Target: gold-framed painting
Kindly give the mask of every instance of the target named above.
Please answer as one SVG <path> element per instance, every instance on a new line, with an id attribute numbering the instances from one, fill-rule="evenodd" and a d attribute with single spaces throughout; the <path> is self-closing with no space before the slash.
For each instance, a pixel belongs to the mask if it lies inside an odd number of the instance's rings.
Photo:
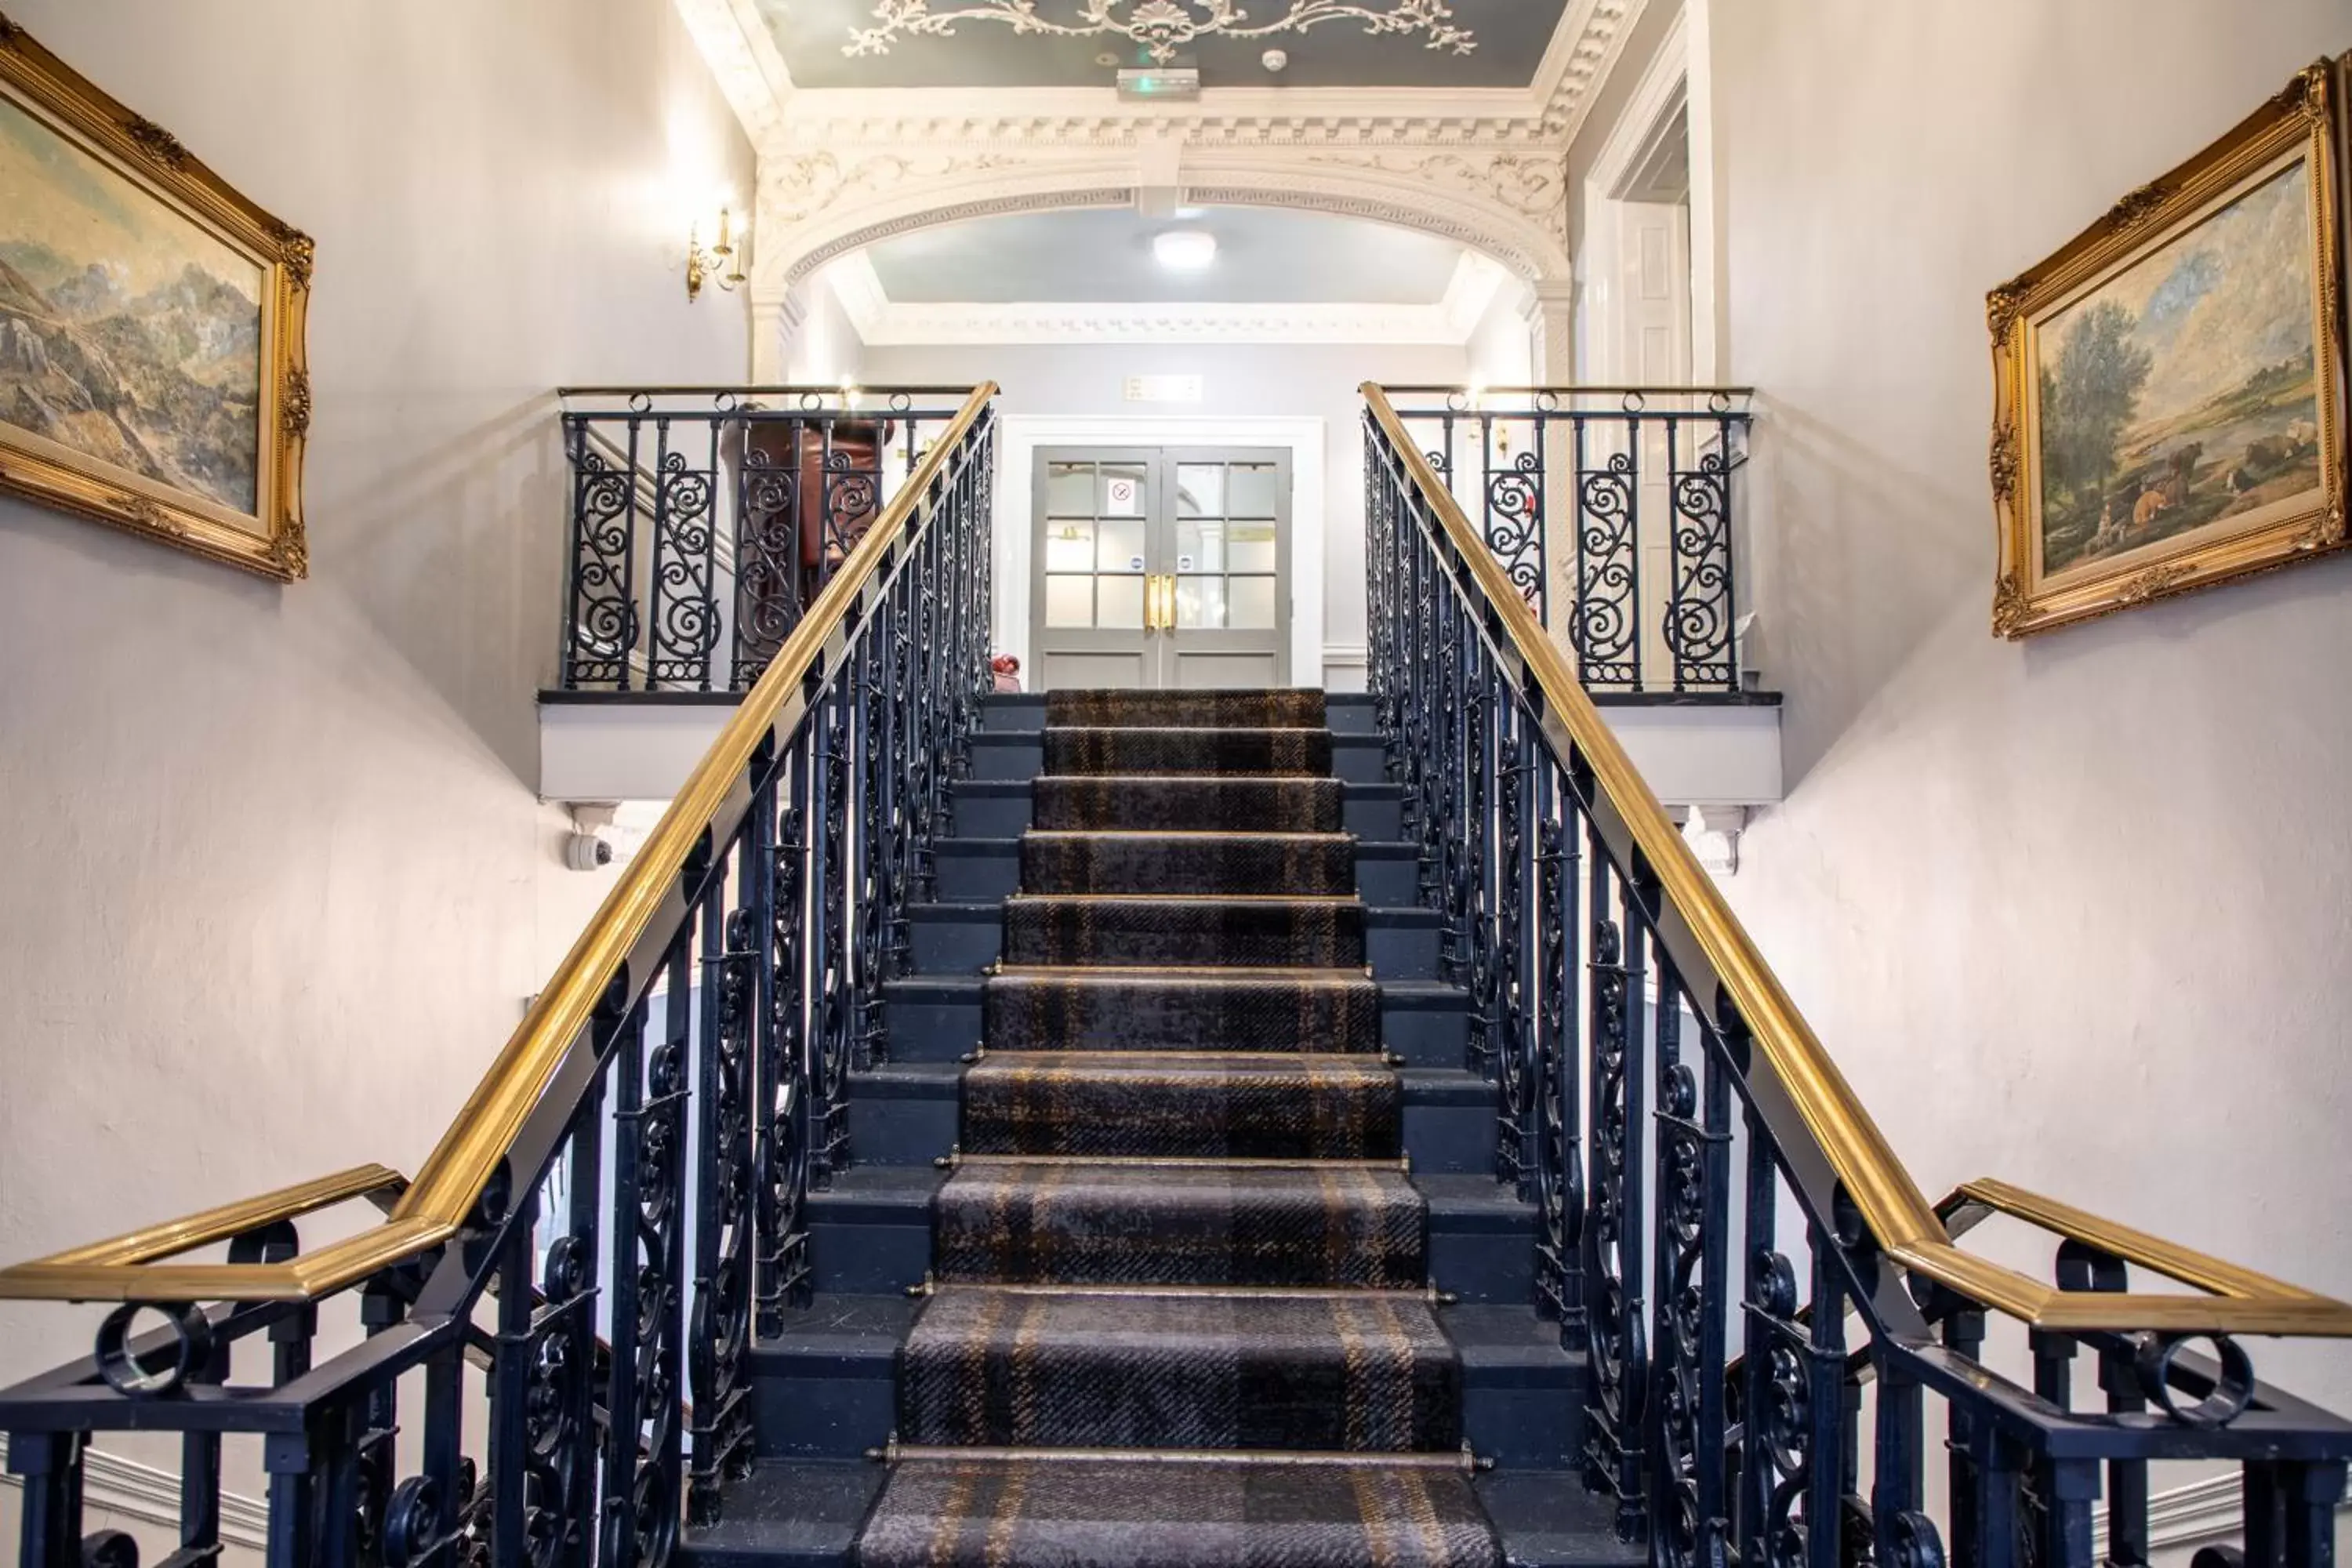
<path id="1" fill-rule="evenodd" d="M 2337 550 L 2347 542 L 2343 191 L 2339 173 L 2343 83 L 2335 61 L 2320 61 L 2207 150 L 2127 196 L 2062 251 L 1988 296 L 1997 395 L 1990 468 L 2000 542 L 1991 629 L 2011 639 Z"/>
<path id="2" fill-rule="evenodd" d="M 313 242 L 238 194 L 164 130 L 112 100 L 0 14 L 0 489 L 284 581 L 307 575 L 300 474 L 312 406 L 304 350 Z"/>

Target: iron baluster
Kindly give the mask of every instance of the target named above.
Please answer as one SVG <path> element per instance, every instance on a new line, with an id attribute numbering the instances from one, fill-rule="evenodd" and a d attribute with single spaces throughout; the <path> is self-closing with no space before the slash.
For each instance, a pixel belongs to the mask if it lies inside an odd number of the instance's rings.
<path id="1" fill-rule="evenodd" d="M 1496 1150 L 1496 1178 L 1510 1184 L 1523 1200 L 1532 1197 L 1537 1149 L 1536 1068 L 1530 1016 L 1536 986 L 1529 932 L 1531 793 L 1533 788 L 1532 747 L 1526 698 L 1510 679 L 1497 679 L 1498 784 L 1501 814 L 1496 925 L 1501 973 L 1498 997 L 1500 1092 Z"/>
<path id="2" fill-rule="evenodd" d="M 1496 415 L 1482 414 L 1482 504 L 1486 545 L 1543 625 L 1549 621 L 1545 575 L 1544 491 L 1539 418 L 1529 421 L 1536 443 L 1513 458 L 1507 453 L 1508 426 L 1504 426 L 1504 447 L 1498 455 L 1496 440 Z"/>
<path id="3" fill-rule="evenodd" d="M 1591 1042 L 1592 1056 L 1590 1145 L 1593 1164 L 1585 1250 L 1586 1274 L 1598 1297 L 1591 1305 L 1588 1472 L 1591 1484 L 1617 1499 L 1616 1526 L 1622 1539 L 1638 1539 L 1644 1525 L 1643 1439 L 1648 1367 L 1646 1315 L 1643 1307 L 1643 1183 L 1640 1164 L 1643 1110 L 1643 933 L 1635 888 L 1614 873 L 1597 837 L 1592 857 Z"/>
<path id="4" fill-rule="evenodd" d="M 802 595 L 801 536 L 803 487 L 798 458 L 806 426 L 801 419 L 748 416 L 735 426 L 742 448 L 737 485 L 733 685 L 748 688 L 779 650 L 806 607 Z M 779 466 L 765 434 L 784 431 L 783 450 L 793 457 Z"/>
<path id="5" fill-rule="evenodd" d="M 876 606 L 854 681 L 853 798 L 859 804 L 846 864 L 851 869 L 851 934 L 844 954 L 849 973 L 848 1022 L 851 1034 L 848 1065 L 853 1069 L 874 1065 L 876 1001 L 887 942 L 883 890 L 887 796 L 884 741 L 890 702 L 888 655 L 896 635 L 891 609 L 895 595 L 886 588 Z"/>
<path id="6" fill-rule="evenodd" d="M 773 828 L 770 935 L 772 992 L 768 1047 L 761 1056 L 759 1101 L 766 1123 L 760 1148 L 761 1240 L 757 1287 L 761 1331 L 779 1332 L 783 1310 L 804 1303 L 808 1277 L 805 1207 L 814 1151 L 812 1041 L 808 1003 L 811 952 L 809 794 L 815 774 L 819 710 L 812 710 L 787 743 L 782 807 Z"/>
<path id="7" fill-rule="evenodd" d="M 1736 459 L 1728 399 L 1718 392 L 1709 401 L 1715 412 L 1712 443 L 1702 440 L 1708 427 L 1695 420 L 1669 419 L 1664 424 L 1670 465 L 1670 595 L 1663 632 L 1673 663 L 1673 689 L 1678 692 L 1701 688 L 1737 690 L 1739 685 L 1733 634 L 1731 477 Z M 1706 447 L 1683 461 L 1682 447 Z"/>
<path id="8" fill-rule="evenodd" d="M 1853 1457 L 1851 1447 L 1852 1421 L 1844 1335 L 1846 1307 L 1843 1282 L 1835 1259 L 1833 1237 L 1815 1224 L 1808 1229 L 1811 1278 L 1806 1331 L 1800 1331 L 1806 1384 L 1807 1456 L 1802 1498 L 1805 1531 L 1803 1562 L 1807 1568 L 1842 1568 L 1846 1562 L 1846 1500 L 1853 1486 Z"/>
<path id="9" fill-rule="evenodd" d="M 1558 765 L 1548 760 L 1539 767 L 1540 858 L 1539 864 L 1543 986 L 1538 1030 L 1540 1108 L 1538 1207 L 1538 1300 L 1558 1318 L 1564 1348 L 1581 1351 L 1587 1335 L 1582 1282 L 1582 1247 L 1586 1212 L 1580 1125 L 1583 1010 L 1575 983 L 1580 970 L 1580 831 L 1574 814 L 1573 797 Z"/>
<path id="10" fill-rule="evenodd" d="M 846 1094 L 852 1029 L 847 960 L 848 812 L 852 702 L 846 675 L 825 697 L 818 721 L 822 733 L 812 812 L 814 849 L 811 872 L 814 916 L 811 969 L 813 1015 L 811 1121 L 814 1132 L 810 1182 L 815 1188 L 828 1187 L 835 1174 L 846 1168 L 849 1155 Z"/>
<path id="11" fill-rule="evenodd" d="M 519 1223 L 507 1226 L 498 1247 L 495 1353 L 491 1369 L 488 1440 L 491 1557 L 495 1563 L 523 1564 L 533 1524 L 552 1531 L 556 1519 L 537 1506 L 545 1500 L 538 1487 L 530 1447 L 527 1397 L 538 1337 L 534 1331 L 536 1294 L 531 1270 L 531 1237 L 536 1211 L 536 1193 L 523 1195 Z"/>
<path id="12" fill-rule="evenodd" d="M 1648 1417 L 1654 1473 L 1652 1514 L 1659 1561 L 1675 1565 L 1717 1563 L 1724 1556 L 1721 1261 L 1728 1203 L 1723 1149 L 1728 1139 L 1728 1105 L 1718 1053 L 1703 1036 L 1696 1043 L 1697 1072 L 1682 1049 L 1685 986 L 1663 952 L 1658 960 L 1654 1158 L 1657 1182 L 1653 1237 L 1655 1275 L 1653 1307 L 1654 1358 Z"/>

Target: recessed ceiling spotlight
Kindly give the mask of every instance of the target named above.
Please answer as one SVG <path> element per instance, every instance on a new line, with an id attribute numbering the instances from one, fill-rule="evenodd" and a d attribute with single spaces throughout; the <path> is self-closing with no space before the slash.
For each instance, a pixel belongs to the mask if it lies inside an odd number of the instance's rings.
<path id="1" fill-rule="evenodd" d="M 1154 255 L 1160 265 L 1171 270 L 1194 271 L 1204 269 L 1213 263 L 1218 248 L 1216 237 L 1203 229 L 1174 229 L 1160 233 L 1153 240 Z"/>
<path id="2" fill-rule="evenodd" d="M 1119 55 L 1106 50 L 1095 57 L 1095 64 L 1099 68 L 1115 68 L 1122 64 Z"/>
<path id="3" fill-rule="evenodd" d="M 1289 60 L 1286 50 L 1278 48 L 1270 48 L 1262 55 L 1262 64 L 1269 73 L 1279 73 L 1286 69 Z"/>

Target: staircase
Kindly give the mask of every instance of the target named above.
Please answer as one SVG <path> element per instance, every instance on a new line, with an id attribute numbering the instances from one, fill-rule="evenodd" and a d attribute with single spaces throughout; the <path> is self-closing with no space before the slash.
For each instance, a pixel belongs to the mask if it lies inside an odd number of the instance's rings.
<path id="1" fill-rule="evenodd" d="M 2352 1426 L 2259 1375 L 2252 1339 L 2352 1340 L 2352 1307 L 1992 1177 L 1929 1200 L 1843 1077 L 1506 571 L 1375 384 L 1365 392 L 1370 699 L 1301 692 L 990 697 L 995 386 L 982 383 L 809 602 L 736 621 L 738 668 L 760 671 L 414 1178 L 371 1163 L 0 1268 L 0 1300 L 107 1303 L 88 1353 L 0 1392 L 18 1568 L 138 1568 L 139 1549 L 89 1484 L 122 1432 L 178 1435 L 177 1543 L 163 1568 L 212 1563 L 224 1548 L 226 1443 L 267 1460 L 268 1560 L 281 1568 L 786 1568 L 1463 1565 L 2080 1568 L 2154 1562 L 2158 1467 L 2192 1461 L 2237 1470 L 2245 1568 L 2332 1568 Z M 576 438 L 572 633 L 630 639 L 628 484 Z M 1988 1220 L 2053 1245 L 2048 1270 L 2019 1269 L 1962 1243 Z M 2115 1128 L 2060 1112 L 2048 1126 L 2094 1156 Z M 774 421 L 724 393 L 715 421 Z"/>
<path id="2" fill-rule="evenodd" d="M 1464 1070 L 1465 996 L 1437 981 L 1439 952 L 1366 700 L 1293 692 L 1067 692 L 992 700 L 939 859 L 941 903 L 913 910 L 916 973 L 890 987 L 887 1060 L 855 1076 L 850 1104 L 855 1166 L 811 1200 L 814 1300 L 757 1353 L 758 1468 L 688 1552 L 729 1564 L 1276 1564 L 1366 1562 L 1428 1568 L 1637 1561 L 1572 1474 L 1583 1367 L 1532 1310 L 1533 1212 L 1493 1180 L 1494 1086 Z"/>

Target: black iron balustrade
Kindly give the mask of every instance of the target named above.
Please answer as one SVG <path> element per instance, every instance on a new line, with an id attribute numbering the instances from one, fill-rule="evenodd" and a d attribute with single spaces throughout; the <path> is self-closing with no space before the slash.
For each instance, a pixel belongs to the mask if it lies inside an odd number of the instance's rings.
<path id="1" fill-rule="evenodd" d="M 2199 1461 L 2239 1466 L 2248 1510 L 2239 1568 L 2328 1568 L 2352 1425 L 2253 1379 L 2243 1335 L 2352 1336 L 2352 1309 L 1997 1183 L 1972 1184 L 1938 1208 L 1927 1204 L 1631 765 L 1496 552 L 1378 387 L 1366 387 L 1370 679 L 1454 980 L 1469 990 L 1473 1060 L 1497 1089 L 1497 1175 L 1534 1202 L 1539 1227 L 1537 1301 L 1589 1363 L 1583 1466 L 1589 1485 L 1613 1499 L 1618 1529 L 1665 1568 L 1738 1563 L 1783 1568 L 2091 1568 L 2095 1504 L 2105 1495 L 2110 1563 L 2147 1563 L 2151 1464 Z M 2058 1238 L 2055 1277 L 2047 1285 L 1957 1247 L 1958 1234 L 1994 1214 Z M 2089 1356 L 2101 1398 L 2077 1402 L 2074 1364 Z M 2126 1289 L 2134 1273 L 2172 1285 L 2169 1295 Z M 1940 1445 L 1948 1472 L 1930 1489 L 1927 1465 Z"/>
<path id="2" fill-rule="evenodd" d="M 84 1461 L 93 1436 L 131 1430 L 179 1433 L 181 1542 L 170 1568 L 197 1568 L 221 1553 L 224 1475 L 244 1459 L 267 1479 L 269 1568 L 662 1568 L 688 1520 L 709 1521 L 751 1457 L 749 1352 L 761 1324 L 810 1292 L 807 1195 L 848 1162 L 842 1097 L 848 1058 L 878 1038 L 881 983 L 891 972 L 988 687 L 992 386 L 974 390 L 801 616 L 415 1181 L 373 1166 L 0 1273 L 0 1297 L 114 1301 L 92 1357 L 0 1393 L 8 1468 L 23 1483 L 20 1568 L 137 1568 L 129 1536 L 85 1530 Z M 371 1194 L 390 1211 L 382 1222 L 305 1249 L 296 1221 Z"/>
<path id="3" fill-rule="evenodd" d="M 776 654 L 828 580 L 957 415 L 967 387 L 912 386 L 869 388 L 757 387 L 567 388 L 560 392 L 571 490 L 559 685 L 563 690 L 734 691 L 746 689 Z"/>
<path id="4" fill-rule="evenodd" d="M 1614 692 L 1732 693 L 1742 689 L 1737 540 L 1752 414 L 1746 388 L 1483 388 L 1402 386 L 1383 388 L 1411 439 L 1477 527 L 1502 570 L 1537 616 L 1572 650 L 1588 689 Z"/>

